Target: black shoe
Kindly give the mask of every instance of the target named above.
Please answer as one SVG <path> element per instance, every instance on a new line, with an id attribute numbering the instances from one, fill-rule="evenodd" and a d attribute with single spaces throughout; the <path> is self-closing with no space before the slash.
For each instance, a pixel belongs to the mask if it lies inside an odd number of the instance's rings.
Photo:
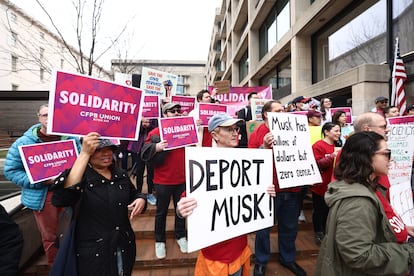
<path id="1" fill-rule="evenodd" d="M 266 266 L 258 264 L 255 264 L 254 269 L 254 276 L 265 276 Z"/>
<path id="2" fill-rule="evenodd" d="M 305 276 L 307 275 L 305 271 L 295 262 L 293 263 L 285 264 L 281 263 L 281 265 L 287 268 L 296 275 L 299 276 Z"/>

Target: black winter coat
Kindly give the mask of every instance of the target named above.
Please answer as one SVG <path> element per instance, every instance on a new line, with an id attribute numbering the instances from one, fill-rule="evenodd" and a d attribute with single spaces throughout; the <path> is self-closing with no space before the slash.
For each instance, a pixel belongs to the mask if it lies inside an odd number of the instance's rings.
<path id="1" fill-rule="evenodd" d="M 128 205 L 138 198 L 142 198 L 146 199 L 145 195 L 138 192 L 131 182 L 126 173 L 114 167 L 112 170 L 112 179 L 107 179 L 88 166 L 81 182 L 71 187 L 64 189 L 63 185 L 70 170 L 65 170 L 56 180 L 52 202 L 56 206 L 60 207 L 67 206 L 73 206 L 79 200 L 81 200 L 76 226 L 76 247 L 78 270 L 79 275 L 98 275 L 103 276 L 118 275 L 117 260 L 117 247 L 121 250 L 122 254 L 123 270 L 123 275 L 131 275 L 136 253 L 135 236 L 130 223 L 128 215 Z"/>

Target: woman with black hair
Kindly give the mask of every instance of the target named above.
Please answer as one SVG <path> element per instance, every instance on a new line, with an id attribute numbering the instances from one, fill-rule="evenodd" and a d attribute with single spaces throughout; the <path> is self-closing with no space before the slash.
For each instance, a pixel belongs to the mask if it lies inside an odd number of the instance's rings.
<path id="1" fill-rule="evenodd" d="M 325 233 L 326 221 L 329 209 L 324 200 L 324 195 L 327 190 L 328 185 L 331 181 L 331 177 L 332 175 L 334 162 L 336 157 L 338 148 L 335 146 L 335 142 L 339 140 L 341 134 L 340 125 L 329 122 L 323 125 L 322 130 L 323 138 L 313 144 L 312 148 L 314 156 L 322 177 L 322 182 L 315 184 L 311 187 L 312 194 L 313 208 L 312 220 L 315 234 L 315 243 L 320 245 Z"/>
<path id="2" fill-rule="evenodd" d="M 347 125 L 347 121 L 346 112 L 342 110 L 338 110 L 333 114 L 332 119 L 332 123 L 338 124 L 341 128 L 341 135 L 339 140 L 335 143 L 337 147 L 342 147 L 345 143 L 349 136 L 353 133 L 354 129 L 352 125 L 348 124 Z"/>
<path id="3" fill-rule="evenodd" d="M 350 136 L 342 149 L 339 162 L 334 171 L 334 175 L 337 181 L 330 183 L 325 198 L 326 203 L 330 209 L 327 222 L 326 233 L 318 257 L 315 275 L 407 275 L 414 260 L 414 247 L 412 243 L 398 242 L 404 236 L 407 241 L 408 233 L 412 234 L 401 221 L 397 214 L 390 215 L 391 207 L 385 199 L 385 189 L 377 183 L 379 176 L 388 174 L 391 157 L 391 152 L 387 147 L 384 137 L 374 132 L 360 132 Z M 390 220 L 401 222 L 396 225 Z"/>

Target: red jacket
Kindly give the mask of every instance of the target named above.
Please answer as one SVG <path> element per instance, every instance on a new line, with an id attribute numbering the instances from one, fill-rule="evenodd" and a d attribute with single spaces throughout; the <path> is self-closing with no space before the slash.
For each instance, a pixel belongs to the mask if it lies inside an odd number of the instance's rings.
<path id="1" fill-rule="evenodd" d="M 185 183 L 185 148 L 179 148 L 177 149 L 169 150 L 165 151 L 165 157 L 164 161 L 160 164 L 154 163 L 154 173 L 153 182 L 157 184 L 166 185 L 175 185 Z M 148 133 L 145 143 L 152 143 L 151 136 L 160 136 L 160 132 L 158 127 Z M 159 152 L 155 154 L 160 154 Z"/>

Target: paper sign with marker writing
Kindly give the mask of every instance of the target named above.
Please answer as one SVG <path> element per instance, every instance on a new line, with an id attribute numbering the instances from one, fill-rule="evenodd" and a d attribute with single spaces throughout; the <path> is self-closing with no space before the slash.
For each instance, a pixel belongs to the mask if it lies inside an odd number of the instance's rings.
<path id="1" fill-rule="evenodd" d="M 310 185 L 321 182 L 321 176 L 314 157 L 310 141 L 310 135 L 307 117 L 299 114 L 283 113 L 278 113 L 268 112 L 268 118 L 269 128 L 274 137 L 273 152 L 276 165 L 277 176 L 280 188 L 286 188 L 306 185 Z"/>
<path id="2" fill-rule="evenodd" d="M 185 152 L 186 176 L 186 196 L 196 198 L 197 206 L 188 218 L 188 251 L 191 252 L 242 235 L 272 226 L 274 222 L 273 215 L 274 201 L 266 191 L 267 187 L 272 185 L 273 177 L 272 173 L 273 169 L 272 151 L 268 149 L 248 149 L 213 147 L 208 149 L 199 147 L 186 147 Z"/>
<path id="3" fill-rule="evenodd" d="M 389 130 L 387 145 L 391 152 L 391 160 L 388 175 L 390 183 L 390 202 L 394 210 L 403 220 L 406 225 L 414 226 L 414 216 L 413 195 L 411 186 L 412 168 L 412 163 L 414 151 L 414 124 L 393 124 L 388 126 Z"/>

